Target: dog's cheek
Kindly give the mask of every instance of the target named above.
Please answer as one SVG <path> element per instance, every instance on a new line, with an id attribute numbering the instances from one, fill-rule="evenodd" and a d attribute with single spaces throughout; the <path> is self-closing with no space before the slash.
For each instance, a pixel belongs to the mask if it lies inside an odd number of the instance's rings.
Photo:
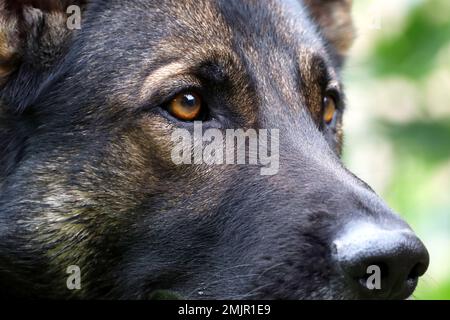
<path id="1" fill-rule="evenodd" d="M 172 152 L 177 142 L 172 139 L 174 132 L 178 128 L 160 115 L 148 114 L 141 119 L 138 124 L 136 129 L 130 132 L 129 138 L 134 144 L 134 151 L 139 150 L 145 158 L 150 159 L 153 167 L 168 171 L 177 171 L 178 166 L 174 162 L 172 159 Z"/>

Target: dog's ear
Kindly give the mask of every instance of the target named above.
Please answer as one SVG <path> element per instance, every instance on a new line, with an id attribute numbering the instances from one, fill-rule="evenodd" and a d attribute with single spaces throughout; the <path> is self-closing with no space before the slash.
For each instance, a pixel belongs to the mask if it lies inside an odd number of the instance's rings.
<path id="1" fill-rule="evenodd" d="M 314 21 L 318 24 L 321 31 L 327 40 L 333 47 L 341 58 L 345 57 L 348 50 L 352 44 L 354 39 L 354 28 L 351 14 L 352 0 L 303 0 L 309 10 Z"/>
<path id="2" fill-rule="evenodd" d="M 19 31 L 17 18 L 12 15 L 7 11 L 6 7 L 6 3 L 2 0 L 0 0 L 0 84 L 5 81 L 10 74 L 14 71 L 19 58 L 21 42 L 19 38 Z"/>
<path id="3" fill-rule="evenodd" d="M 0 86 L 6 83 L 10 78 L 13 73 L 19 69 L 21 65 L 26 64 L 29 71 L 37 70 L 41 71 L 52 66 L 55 61 L 59 58 L 64 51 L 67 40 L 73 32 L 67 25 L 68 14 L 66 12 L 67 8 L 72 4 L 81 6 L 85 6 L 85 1 L 77 0 L 72 1 L 64 0 L 0 0 Z"/>
<path id="4" fill-rule="evenodd" d="M 67 13 L 67 8 L 71 5 L 78 5 L 81 10 L 85 4 L 86 0 L 0 0 L 0 181 L 13 170 L 15 164 L 19 162 L 26 140 L 33 130 L 34 122 L 30 120 L 30 112 L 25 112 L 27 107 L 36 95 L 40 86 L 51 72 L 52 68 L 67 50 L 68 42 L 75 30 L 68 27 L 67 20 L 71 15 Z"/>

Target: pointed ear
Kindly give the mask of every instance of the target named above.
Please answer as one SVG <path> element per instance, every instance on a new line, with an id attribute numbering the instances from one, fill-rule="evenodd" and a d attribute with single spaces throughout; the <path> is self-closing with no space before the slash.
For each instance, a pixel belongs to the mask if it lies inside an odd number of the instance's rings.
<path id="1" fill-rule="evenodd" d="M 0 0 L 0 85 L 14 70 L 18 61 L 20 54 L 20 41 L 19 36 L 17 19 L 9 14 L 6 8 L 4 1 Z"/>
<path id="2" fill-rule="evenodd" d="M 326 39 L 333 47 L 341 58 L 344 58 L 353 42 L 355 33 L 351 14 L 352 0 L 303 0 L 310 12 L 313 19 L 318 25 Z"/>
<path id="3" fill-rule="evenodd" d="M 64 45 L 72 33 L 67 26 L 67 21 L 68 15 L 66 12 L 68 5 L 73 4 L 83 6 L 86 1 L 80 0 L 69 1 L 67 0 L 0 0 L 0 86 L 6 83 L 14 72 L 23 64 L 28 64 L 29 71 L 36 70 L 42 70 L 50 67 L 61 56 L 64 49 Z"/>

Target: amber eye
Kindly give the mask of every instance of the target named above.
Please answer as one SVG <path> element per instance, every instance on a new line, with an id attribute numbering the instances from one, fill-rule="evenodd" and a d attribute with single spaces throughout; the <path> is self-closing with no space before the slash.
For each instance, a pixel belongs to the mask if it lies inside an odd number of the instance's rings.
<path id="1" fill-rule="evenodd" d="M 186 121 L 193 121 L 197 119 L 200 115 L 202 111 L 202 101 L 201 97 L 197 94 L 192 92 L 185 92 L 179 94 L 172 99 L 168 105 L 167 110 L 175 117 L 181 120 Z"/>
<path id="2" fill-rule="evenodd" d="M 336 115 L 336 105 L 335 101 L 332 97 L 328 96 L 326 96 L 323 101 L 323 121 L 328 125 L 330 125 L 333 121 Z"/>

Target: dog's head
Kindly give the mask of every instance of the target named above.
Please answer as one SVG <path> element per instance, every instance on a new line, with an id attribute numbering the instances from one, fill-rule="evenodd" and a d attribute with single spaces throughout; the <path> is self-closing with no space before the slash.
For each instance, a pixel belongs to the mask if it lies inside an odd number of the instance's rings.
<path id="1" fill-rule="evenodd" d="M 152 1 L 148 0 L 76 1 L 81 14 L 80 30 L 68 29 L 67 18 L 77 18 L 77 7 L 66 14 L 67 1 L 2 1 L 0 5 L 0 79 L 1 87 L 0 126 L 0 292 L 4 295 L 52 297 L 107 297 L 150 298 L 163 289 L 186 298 L 405 298 L 411 294 L 428 264 L 428 252 L 403 220 L 388 208 L 367 185 L 345 169 L 340 160 L 344 95 L 339 70 L 353 37 L 349 0 L 317 1 L 286 0 L 248 1 L 220 0 Z M 241 164 L 219 163 L 221 146 L 231 141 L 235 148 L 225 149 L 222 159 L 234 159 L 245 144 L 234 144 L 235 137 L 228 138 L 229 129 L 242 129 L 256 145 L 256 163 Z M 82 290 L 69 291 L 66 286 L 67 266 L 80 266 Z M 378 271 L 380 288 L 370 289 L 371 272 Z M 176 148 L 189 153 L 180 164 L 173 160 Z M 244 162 L 254 154 L 246 149 Z M 175 132 L 182 132 L 181 139 L 173 139 Z"/>

